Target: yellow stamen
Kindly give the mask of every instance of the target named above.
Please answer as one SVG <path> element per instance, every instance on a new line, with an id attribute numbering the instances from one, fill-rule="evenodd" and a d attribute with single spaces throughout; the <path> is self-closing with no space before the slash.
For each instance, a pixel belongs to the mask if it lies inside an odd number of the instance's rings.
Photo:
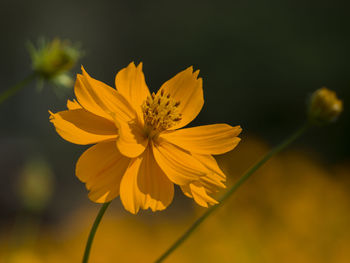
<path id="1" fill-rule="evenodd" d="M 145 129 L 148 135 L 152 137 L 156 134 L 172 127 L 178 122 L 182 119 L 178 109 L 180 102 L 175 100 L 168 94 L 164 97 L 164 90 L 161 90 L 159 94 L 152 93 L 152 96 L 148 96 L 146 100 L 143 102 L 142 107 L 145 125 Z"/>

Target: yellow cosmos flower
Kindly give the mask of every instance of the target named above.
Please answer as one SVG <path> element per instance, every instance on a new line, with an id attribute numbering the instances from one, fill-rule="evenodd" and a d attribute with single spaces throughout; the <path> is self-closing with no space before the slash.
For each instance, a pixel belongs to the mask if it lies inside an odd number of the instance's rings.
<path id="1" fill-rule="evenodd" d="M 115 81 L 116 89 L 94 79 L 82 68 L 82 74 L 78 74 L 74 90 L 77 100 L 67 102 L 68 110 L 59 112 L 50 116 L 51 121 L 62 138 L 76 144 L 95 144 L 81 155 L 76 166 L 76 176 L 85 183 L 91 200 L 98 203 L 104 203 L 110 201 L 119 195 L 125 209 L 135 214 L 141 209 L 163 210 L 171 203 L 174 193 L 174 184 L 179 185 L 186 196 L 192 198 L 200 205 L 205 207 L 218 202 L 209 195 L 224 187 L 225 177 L 212 155 L 224 153 L 233 149 L 239 142 L 240 126 L 233 127 L 226 124 L 219 124 L 180 129 L 192 121 L 199 113 L 204 103 L 202 84 L 202 79 L 198 78 L 199 70 L 194 72 L 191 66 L 163 84 L 156 94 L 151 94 L 146 84 L 141 63 L 136 67 L 133 62 L 116 75 Z"/>

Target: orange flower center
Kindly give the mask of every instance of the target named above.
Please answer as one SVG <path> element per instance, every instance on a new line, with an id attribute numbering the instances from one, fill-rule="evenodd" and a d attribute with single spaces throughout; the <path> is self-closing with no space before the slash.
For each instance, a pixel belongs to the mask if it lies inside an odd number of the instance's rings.
<path id="1" fill-rule="evenodd" d="M 145 130 L 148 136 L 152 137 L 160 132 L 172 127 L 181 120 L 181 113 L 179 113 L 178 107 L 180 104 L 180 102 L 176 102 L 169 94 L 165 95 L 164 90 L 160 90 L 162 91 L 156 95 L 152 92 L 152 96 L 148 96 L 146 100 L 143 102 L 142 107 L 145 125 Z"/>

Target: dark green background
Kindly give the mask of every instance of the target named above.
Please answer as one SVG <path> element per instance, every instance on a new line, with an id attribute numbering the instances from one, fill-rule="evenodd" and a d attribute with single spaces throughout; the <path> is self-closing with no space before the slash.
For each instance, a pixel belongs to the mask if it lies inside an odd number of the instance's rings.
<path id="1" fill-rule="evenodd" d="M 274 145 L 304 122 L 307 99 L 314 90 L 324 85 L 335 90 L 344 101 L 344 113 L 336 124 L 315 130 L 303 137 L 296 145 L 316 155 L 325 163 L 343 163 L 349 160 L 349 136 L 350 132 L 348 106 L 350 96 L 349 51 L 350 46 L 349 15 L 350 5 L 342 1 L 151 1 L 1 1 L 0 5 L 1 59 L 0 67 L 1 91 L 6 89 L 30 73 L 30 60 L 25 47 L 27 40 L 35 41 L 39 36 L 68 38 L 83 45 L 86 55 L 80 62 L 93 77 L 113 85 L 115 73 L 131 61 L 143 62 L 146 81 L 151 90 L 157 90 L 162 83 L 190 65 L 201 70 L 200 76 L 204 79 L 205 106 L 193 125 L 223 122 L 243 126 L 242 143 L 254 134 Z M 36 93 L 34 83 L 18 95 L 0 106 L 0 168 L 0 208 L 1 218 L 11 218 L 16 211 L 18 202 L 12 190 L 12 186 L 19 169 L 28 156 L 39 154 L 45 157 L 52 166 L 56 176 L 55 197 L 48 213 L 53 219 L 62 211 L 82 202 L 87 202 L 84 186 L 74 177 L 74 168 L 76 160 L 86 147 L 76 146 L 61 139 L 48 121 L 48 110 L 59 111 L 65 108 L 65 98 L 58 98 L 48 84 L 41 93 Z M 81 72 L 78 65 L 72 73 Z"/>

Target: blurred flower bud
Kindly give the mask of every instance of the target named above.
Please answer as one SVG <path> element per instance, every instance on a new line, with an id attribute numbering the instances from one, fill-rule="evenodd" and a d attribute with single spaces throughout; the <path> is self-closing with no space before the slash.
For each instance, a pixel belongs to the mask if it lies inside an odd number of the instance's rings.
<path id="1" fill-rule="evenodd" d="M 38 42 L 38 47 L 36 48 L 31 42 L 28 46 L 29 51 L 32 61 L 32 66 L 34 71 L 38 76 L 42 82 L 44 81 L 48 81 L 58 86 L 63 87 L 73 87 L 73 79 L 67 74 L 72 68 L 76 63 L 78 59 L 82 56 L 82 52 L 77 45 L 73 45 L 67 40 L 61 40 L 56 38 L 50 42 L 44 39 L 40 39 Z"/>
<path id="2" fill-rule="evenodd" d="M 309 118 L 313 123 L 320 124 L 326 124 L 332 122 L 336 120 L 343 110 L 343 102 L 338 99 L 335 92 L 325 87 L 322 87 L 314 92 L 311 97 L 309 108 Z"/>
<path id="3" fill-rule="evenodd" d="M 47 162 L 41 158 L 37 157 L 28 160 L 25 164 L 20 174 L 17 186 L 17 192 L 19 196 L 20 200 L 25 208 L 32 211 L 39 211 L 45 208 L 50 199 L 53 192 L 53 174 Z"/>

